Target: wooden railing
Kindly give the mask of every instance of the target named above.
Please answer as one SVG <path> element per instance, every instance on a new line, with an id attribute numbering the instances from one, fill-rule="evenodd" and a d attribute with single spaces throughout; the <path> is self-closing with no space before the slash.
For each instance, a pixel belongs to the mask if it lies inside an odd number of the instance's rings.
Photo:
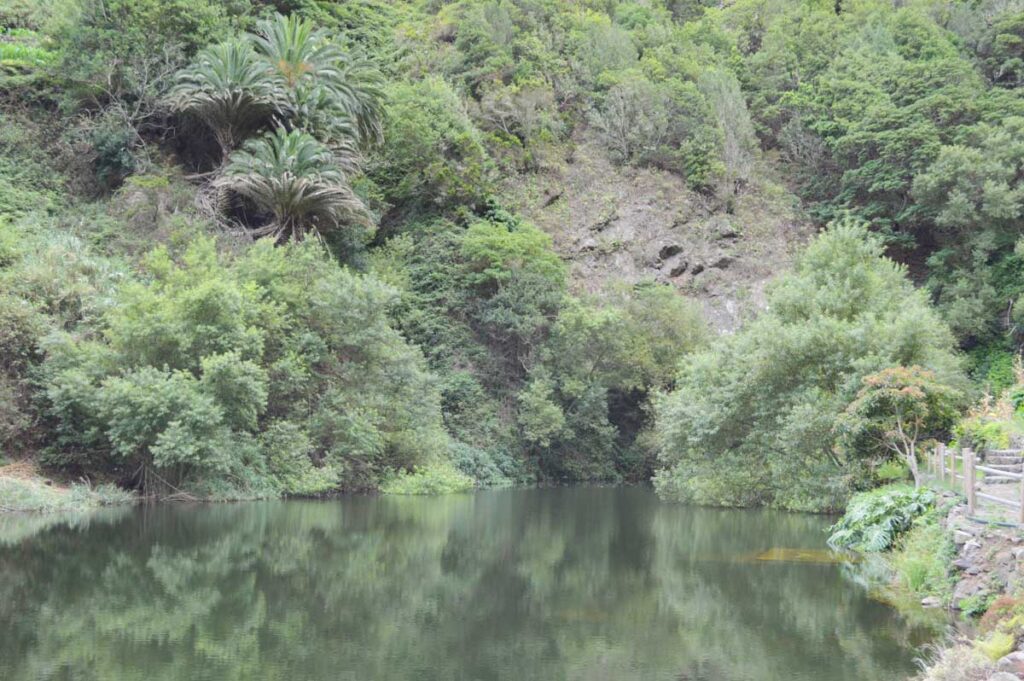
<path id="1" fill-rule="evenodd" d="M 944 487 L 962 492 L 966 498 L 969 516 L 977 516 L 980 502 L 985 501 L 1015 510 L 1012 520 L 1020 525 L 1024 525 L 1024 472 L 1016 472 L 998 469 L 980 463 L 973 449 L 965 448 L 959 451 L 940 443 L 928 456 L 927 466 L 932 478 Z M 1008 481 L 1017 483 L 1012 486 L 998 486 L 1014 493 L 1003 496 L 991 493 L 996 490 L 991 483 L 996 481 Z M 990 454 L 1010 455 L 1019 456 L 1024 450 L 1000 450 Z"/>

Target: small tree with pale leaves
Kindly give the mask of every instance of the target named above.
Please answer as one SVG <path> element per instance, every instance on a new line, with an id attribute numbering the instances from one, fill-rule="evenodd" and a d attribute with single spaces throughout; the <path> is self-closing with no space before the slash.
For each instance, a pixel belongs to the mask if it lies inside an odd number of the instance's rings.
<path id="1" fill-rule="evenodd" d="M 917 457 L 918 443 L 927 438 L 937 436 L 954 424 L 958 416 L 958 407 L 962 397 L 959 391 L 941 382 L 935 373 L 917 366 L 906 367 L 896 366 L 865 376 L 862 387 L 837 424 L 839 450 L 848 456 L 883 458 L 899 456 L 908 466 L 918 488 L 921 481 Z"/>

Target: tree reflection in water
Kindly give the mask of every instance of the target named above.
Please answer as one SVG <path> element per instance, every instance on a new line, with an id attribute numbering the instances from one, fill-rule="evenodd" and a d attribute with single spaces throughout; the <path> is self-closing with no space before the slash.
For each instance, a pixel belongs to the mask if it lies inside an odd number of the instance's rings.
<path id="1" fill-rule="evenodd" d="M 324 502 L 294 501 L 212 506 L 159 506 L 127 510 L 92 522 L 38 527 L 35 535 L 0 525 L 0 590 L 0 678 L 11 681 L 46 679 L 189 680 L 542 680 L 659 679 L 684 681 L 862 681 L 906 678 L 913 669 L 913 648 L 929 639 L 928 631 L 904 622 L 827 561 L 786 560 L 784 551 L 781 559 L 750 560 L 769 549 L 820 550 L 827 518 L 760 511 L 723 511 L 662 504 L 645 488 L 498 491 L 439 498 L 354 497 Z"/>

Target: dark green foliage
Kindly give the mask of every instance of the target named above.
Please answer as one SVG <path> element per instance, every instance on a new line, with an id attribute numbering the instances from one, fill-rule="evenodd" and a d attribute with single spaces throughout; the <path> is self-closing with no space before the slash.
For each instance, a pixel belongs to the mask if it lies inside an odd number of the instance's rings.
<path id="1" fill-rule="evenodd" d="M 446 426 L 468 448 L 458 450 L 457 464 L 465 473 L 496 468 L 513 481 L 528 476 L 565 481 L 588 480 L 646 479 L 652 464 L 650 449 L 636 443 L 638 435 L 650 424 L 645 410 L 649 391 L 671 383 L 678 359 L 705 343 L 706 331 L 697 309 L 670 288 L 650 285 L 612 290 L 591 300 L 579 300 L 567 294 L 565 266 L 551 249 L 550 238 L 529 224 L 512 218 L 500 210 L 492 210 L 487 221 L 476 221 L 465 229 L 446 223 L 430 224 L 391 242 L 389 256 L 402 265 L 395 275 L 407 292 L 394 313 L 402 329 L 427 350 L 432 368 L 443 376 L 442 401 Z"/>

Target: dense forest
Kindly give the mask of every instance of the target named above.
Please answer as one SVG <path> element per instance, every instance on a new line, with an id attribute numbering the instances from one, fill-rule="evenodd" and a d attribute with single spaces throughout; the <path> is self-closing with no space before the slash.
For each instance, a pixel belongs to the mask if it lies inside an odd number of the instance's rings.
<path id="1" fill-rule="evenodd" d="M 721 4 L 692 0 L 407 0 L 13 0 L 0 9 L 0 462 L 30 462 L 52 476 L 156 494 L 229 499 L 365 490 L 415 493 L 534 483 L 650 481 L 663 497 L 713 504 L 832 510 L 915 459 L 890 441 L 888 423 L 910 393 L 920 429 L 914 436 L 1008 437 L 1010 428 L 955 428 L 959 413 L 985 393 L 997 396 L 1015 385 L 1024 274 L 1024 4 L 1010 0 L 738 0 Z"/>

